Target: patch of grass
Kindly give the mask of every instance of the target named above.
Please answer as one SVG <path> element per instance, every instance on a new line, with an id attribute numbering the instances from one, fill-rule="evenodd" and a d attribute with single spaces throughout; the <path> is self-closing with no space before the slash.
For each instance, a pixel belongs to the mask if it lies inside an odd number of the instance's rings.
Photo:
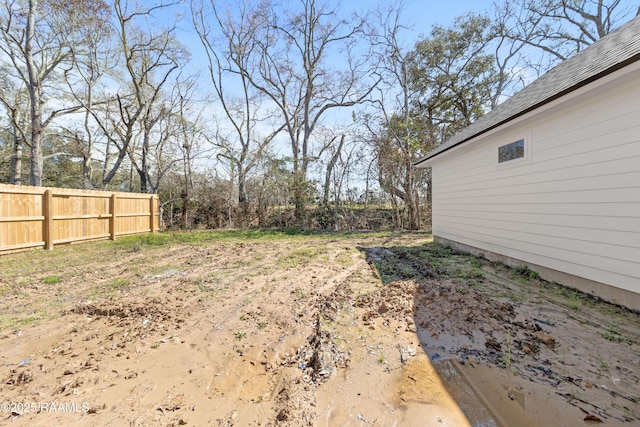
<path id="1" fill-rule="evenodd" d="M 0 283 L 0 295 L 2 295 L 10 293 L 12 290 L 12 286 L 6 283 Z"/>
<path id="2" fill-rule="evenodd" d="M 391 265 L 384 263 L 379 262 L 375 261 L 374 264 L 379 275 L 383 283 L 388 283 L 394 280 L 395 276 L 395 269 Z"/>
<path id="3" fill-rule="evenodd" d="M 150 234 L 143 234 L 121 237 L 112 242 L 112 245 L 117 248 L 121 248 L 133 252 L 137 252 L 147 247 L 156 247 L 168 245 L 172 242 L 173 238 L 172 234 L 168 233 L 154 233 Z"/>
<path id="4" fill-rule="evenodd" d="M 299 287 L 294 290 L 294 292 L 298 299 L 303 299 L 307 297 L 307 291 L 302 288 Z"/>
<path id="5" fill-rule="evenodd" d="M 212 293 L 215 292 L 215 289 L 205 284 L 200 284 L 199 286 L 198 284 L 198 289 L 202 292 L 208 293 Z"/>
<path id="6" fill-rule="evenodd" d="M 428 245 L 429 251 L 432 256 L 440 258 L 447 258 L 454 255 L 459 253 L 449 246 L 443 245 L 439 243 L 433 243 Z"/>
<path id="7" fill-rule="evenodd" d="M 174 231 L 144 235 L 130 236 L 116 240 L 120 246 L 131 246 L 136 244 L 140 247 L 149 246 L 159 246 L 173 243 L 194 244 L 202 244 L 215 241 L 244 241 L 253 240 L 268 241 L 295 240 L 313 238 L 342 238 L 367 237 L 382 237 L 390 235 L 390 232 L 373 232 L 363 233 L 314 231 L 300 228 L 291 227 L 279 229 L 240 229 L 181 231 Z"/>
<path id="8" fill-rule="evenodd" d="M 264 320 L 258 322 L 258 329 L 265 329 L 268 325 L 268 321 Z"/>
<path id="9" fill-rule="evenodd" d="M 470 284 L 471 282 L 476 283 L 485 279 L 485 274 L 483 270 L 479 268 L 471 266 L 472 265 L 468 264 L 466 259 L 455 259 L 455 261 L 458 266 L 459 267 L 451 268 L 445 265 L 439 269 L 444 272 L 443 276 L 452 278 L 453 279 L 461 279 L 466 283 Z"/>
<path id="10" fill-rule="evenodd" d="M 303 242 L 313 240 L 320 242 L 324 240 L 338 241 L 342 239 L 367 238 L 377 239 L 387 237 L 402 236 L 402 233 L 394 233 L 389 231 L 356 233 L 348 232 L 335 233 L 331 232 L 317 232 L 301 229 L 284 229 L 215 230 L 181 231 L 144 234 L 120 237 L 114 241 L 101 241 L 76 245 L 59 246 L 53 251 L 36 250 L 7 255 L 0 258 L 0 270 L 5 281 L 10 280 L 13 285 L 30 285 L 41 281 L 43 277 L 58 275 L 64 276 L 64 280 L 70 280 L 77 276 L 82 276 L 88 271 L 97 271 L 105 260 L 119 258 L 130 252 L 160 253 L 173 246 L 185 244 L 202 245 L 215 242 L 221 245 L 232 245 L 238 242 L 257 241 L 278 241 Z M 131 264 L 149 265 L 149 261 L 146 257 L 130 257 Z M 298 255 L 298 259 L 288 260 L 294 264 L 302 264 L 306 260 Z M 347 266 L 350 259 L 346 255 L 340 262 Z M 206 257 L 192 261 L 196 263 L 206 261 Z M 6 290 L 0 285 L 0 293 L 12 292 Z M 275 262 L 272 268 L 278 268 Z"/>
<path id="11" fill-rule="evenodd" d="M 471 258 L 469 262 L 471 266 L 477 269 L 482 269 L 482 262 L 480 258 L 474 257 L 472 258 Z"/>
<path id="12" fill-rule="evenodd" d="M 347 252 L 343 252 L 339 254 L 336 258 L 336 262 L 342 267 L 345 268 L 351 265 L 352 263 L 353 258 L 352 257 L 353 251 L 349 251 Z"/>
<path id="13" fill-rule="evenodd" d="M 603 338 L 608 339 L 606 340 L 619 343 L 623 342 L 632 343 L 632 340 L 622 335 L 618 328 L 612 326 L 608 328 L 606 332 L 602 334 Z"/>
<path id="14" fill-rule="evenodd" d="M 129 280 L 124 278 L 116 278 L 107 284 L 99 285 L 94 287 L 90 294 L 90 298 L 111 298 L 116 295 L 117 291 L 129 285 Z"/>
<path id="15" fill-rule="evenodd" d="M 609 365 L 607 361 L 599 354 L 596 357 L 600 369 L 604 370 L 608 370 L 609 369 Z"/>
<path id="16" fill-rule="evenodd" d="M 479 267 L 474 267 L 472 271 L 471 272 L 471 278 L 476 279 L 484 279 L 486 276 L 484 271 Z"/>
<path id="17" fill-rule="evenodd" d="M 576 310 L 580 309 L 582 306 L 582 297 L 579 293 L 575 292 L 569 292 L 568 294 L 568 298 L 569 300 L 567 304 L 570 309 Z"/>
<path id="18" fill-rule="evenodd" d="M 506 353 L 503 354 L 500 359 L 500 366 L 506 369 L 508 369 L 511 365 L 512 359 L 511 361 L 512 353 L 512 343 L 510 335 L 510 331 L 507 331 L 506 348 Z"/>
<path id="19" fill-rule="evenodd" d="M 234 335 L 235 338 L 239 340 L 246 338 L 247 334 L 247 332 L 243 330 L 238 330 Z"/>
<path id="20" fill-rule="evenodd" d="M 177 273 L 181 270 L 179 266 L 169 265 L 163 265 L 161 266 L 157 266 L 153 267 L 148 271 L 147 275 L 150 276 L 158 276 L 162 275 L 166 273 Z"/>
<path id="21" fill-rule="evenodd" d="M 301 265 L 307 264 L 316 257 L 326 251 L 322 248 L 305 248 L 292 251 L 290 254 L 286 255 L 278 260 L 278 266 L 282 268 L 295 268 Z"/>
<path id="22" fill-rule="evenodd" d="M 109 285 L 111 288 L 115 289 L 119 289 L 123 287 L 128 286 L 130 283 L 128 279 L 124 278 L 115 278 L 117 279 L 113 279 Z"/>
<path id="23" fill-rule="evenodd" d="M 46 284 L 56 284 L 60 282 L 61 280 L 61 276 L 57 275 L 50 275 L 52 276 L 47 276 L 42 279 L 42 282 Z"/>
<path id="24" fill-rule="evenodd" d="M 537 279 L 539 278 L 539 274 L 535 271 L 531 270 L 527 265 L 521 265 L 512 268 L 512 274 L 515 275 L 524 277 L 530 279 Z"/>
<path id="25" fill-rule="evenodd" d="M 4 316 L 0 316 L 0 330 L 7 328 L 10 329 L 17 329 L 36 324 L 42 320 L 43 316 L 33 316 L 19 317 L 15 318 Z"/>
<path id="26" fill-rule="evenodd" d="M 381 354 L 378 358 L 378 362 L 382 364 L 384 364 L 386 362 L 386 358 L 382 355 Z"/>
<path id="27" fill-rule="evenodd" d="M 431 243 L 415 249 L 414 254 L 418 257 L 425 260 L 434 272 L 442 278 L 451 278 L 468 285 L 472 284 L 476 285 L 486 279 L 486 274 L 483 268 L 486 263 L 482 258 L 459 252 L 448 246 L 436 243 Z"/>

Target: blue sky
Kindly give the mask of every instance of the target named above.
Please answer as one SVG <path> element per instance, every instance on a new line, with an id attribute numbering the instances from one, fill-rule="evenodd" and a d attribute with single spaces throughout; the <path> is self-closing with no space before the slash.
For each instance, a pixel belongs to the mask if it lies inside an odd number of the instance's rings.
<path id="1" fill-rule="evenodd" d="M 404 0 L 404 9 L 403 16 L 406 23 L 412 26 L 412 31 L 407 34 L 407 39 L 414 41 L 422 35 L 426 35 L 430 32 L 432 25 L 437 24 L 445 26 L 452 24 L 455 18 L 468 12 L 480 12 L 489 11 L 494 0 Z M 354 9 L 362 11 L 373 8 L 377 5 L 397 4 L 399 1 L 382 0 L 375 2 L 371 0 L 345 0 L 342 6 L 343 10 Z"/>
<path id="2" fill-rule="evenodd" d="M 409 47 L 422 35 L 428 35 L 433 24 L 439 24 L 445 26 L 452 24 L 455 18 L 468 12 L 479 12 L 488 11 L 493 4 L 493 0 L 404 0 L 405 5 L 403 14 L 404 22 L 411 26 L 412 30 L 404 33 Z M 346 13 L 353 11 L 363 12 L 374 8 L 378 5 L 398 4 L 398 1 L 388 0 L 342 0 L 342 5 L 338 0 L 339 8 Z M 190 16 L 186 15 L 180 25 L 179 36 L 184 43 L 188 45 L 196 57 L 202 55 L 200 42 L 191 28 Z M 334 0 L 326 0 L 335 5 Z M 188 13 L 186 8 L 184 13 Z"/>
<path id="3" fill-rule="evenodd" d="M 479 12 L 488 11 L 493 3 L 493 0 L 408 0 L 406 1 L 405 16 L 414 26 L 414 31 L 417 36 L 424 34 L 428 34 L 432 25 L 437 24 L 447 26 L 453 22 L 455 18 L 468 12 Z M 368 0 L 358 0 L 365 4 Z"/>

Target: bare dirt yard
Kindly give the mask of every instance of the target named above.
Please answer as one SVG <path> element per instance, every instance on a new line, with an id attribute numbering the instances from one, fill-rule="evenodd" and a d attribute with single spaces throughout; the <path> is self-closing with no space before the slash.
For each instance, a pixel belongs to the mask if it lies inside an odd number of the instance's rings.
<path id="1" fill-rule="evenodd" d="M 271 231 L 239 231 L 151 235 L 0 256 L 0 425 L 151 426 L 161 425 L 222 426 L 521 426 L 640 425 L 640 315 L 543 281 L 527 269 L 512 269 L 432 243 L 428 234 L 412 233 L 342 234 L 293 234 Z"/>

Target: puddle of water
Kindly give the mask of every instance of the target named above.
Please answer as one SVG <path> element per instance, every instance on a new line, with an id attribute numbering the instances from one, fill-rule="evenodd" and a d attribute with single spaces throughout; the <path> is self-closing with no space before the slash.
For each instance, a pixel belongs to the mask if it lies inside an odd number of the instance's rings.
<path id="1" fill-rule="evenodd" d="M 486 340 L 484 333 L 478 330 L 472 331 L 471 336 L 465 335 L 451 335 L 441 331 L 437 336 L 433 336 L 430 332 L 422 328 L 418 328 L 417 335 L 424 349 L 431 358 L 435 353 L 439 354 L 441 358 L 447 359 L 452 358 L 460 358 L 457 356 L 445 353 L 450 349 L 467 348 L 483 348 Z"/>
<path id="2" fill-rule="evenodd" d="M 370 260 L 382 263 L 386 262 L 386 257 L 394 256 L 394 252 L 389 249 L 381 247 L 373 247 L 366 250 L 367 255 Z"/>

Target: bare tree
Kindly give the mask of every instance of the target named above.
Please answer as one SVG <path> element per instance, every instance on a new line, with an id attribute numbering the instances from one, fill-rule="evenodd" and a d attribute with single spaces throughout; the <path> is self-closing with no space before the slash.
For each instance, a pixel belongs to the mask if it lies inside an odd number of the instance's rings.
<path id="1" fill-rule="evenodd" d="M 116 32 L 123 61 L 123 67 L 120 80 L 115 80 L 121 84 L 120 89 L 99 109 L 94 109 L 92 115 L 107 141 L 106 147 L 103 184 L 109 183 L 117 173 L 124 160 L 128 160 L 140 179 L 140 192 L 156 191 L 150 177 L 151 168 L 150 155 L 153 146 L 157 147 L 165 143 L 169 135 L 161 125 L 171 114 L 177 104 L 168 98 L 166 88 L 170 81 L 170 77 L 178 72 L 181 64 L 187 61 L 188 55 L 187 51 L 177 40 L 174 34 L 175 27 L 162 28 L 157 22 L 151 25 L 152 13 L 169 8 L 176 3 L 162 4 L 148 8 L 132 8 L 118 0 L 114 1 L 114 10 L 117 22 Z M 111 147 L 115 147 L 117 154 L 115 161 L 111 164 Z"/>
<path id="2" fill-rule="evenodd" d="M 186 228 L 190 227 L 192 222 L 192 203 L 194 190 L 193 163 L 199 156 L 203 155 L 202 146 L 202 141 L 204 138 L 204 130 L 201 125 L 204 108 L 200 108 L 197 112 L 193 111 L 193 106 L 197 104 L 196 93 L 198 89 L 195 79 L 188 79 L 184 80 L 178 79 L 177 83 L 174 88 L 174 91 L 177 96 L 178 102 L 176 115 L 175 116 L 177 128 L 177 140 L 180 142 L 179 147 L 181 155 L 180 158 L 182 164 L 183 186 L 180 196 L 182 200 L 182 226 Z"/>
<path id="3" fill-rule="evenodd" d="M 322 197 L 323 204 L 327 205 L 329 201 L 332 178 L 337 163 L 341 156 L 346 136 L 344 133 L 340 137 L 340 141 L 333 151 L 333 153 L 327 163 L 327 166 L 325 172 L 325 177 L 323 191 L 323 199 Z M 334 136 L 331 142 L 338 138 Z"/>
<path id="4" fill-rule="evenodd" d="M 224 125 L 218 127 L 215 137 L 211 138 L 213 145 L 218 148 L 220 156 L 232 163 L 237 176 L 238 201 L 241 211 L 246 212 L 248 208 L 246 182 L 249 175 L 261 159 L 263 153 L 268 146 L 285 127 L 284 123 L 277 125 L 273 124 L 274 114 L 263 102 L 264 95 L 255 89 L 251 84 L 247 72 L 250 68 L 254 53 L 257 20 L 253 17 L 245 4 L 240 5 L 238 18 L 233 18 L 229 10 L 224 14 L 216 3 L 212 1 L 208 5 L 192 3 L 192 13 L 194 26 L 207 55 L 210 80 L 212 84 L 217 98 L 231 129 L 230 135 L 223 129 Z"/>
<path id="5" fill-rule="evenodd" d="M 543 58 L 526 65 L 542 73 L 558 62 L 564 60 L 592 44 L 634 16 L 640 10 L 635 3 L 621 0 L 506 0 L 495 2 L 494 7 L 496 28 L 499 36 L 512 42 L 511 47 L 526 45 L 537 51 L 535 55 L 529 55 L 520 59 Z"/>
<path id="6" fill-rule="evenodd" d="M 54 83 L 64 69 L 69 67 L 74 51 L 83 40 L 76 36 L 80 28 L 100 26 L 106 6 L 102 0 L 79 0 L 72 2 L 66 2 L 51 0 L 44 2 L 37 0 L 17 1 L 5 0 L 2 4 L 2 11 L 0 17 L 0 49 L 20 80 L 27 90 L 29 101 L 29 137 L 27 143 L 30 147 L 30 184 L 35 185 L 42 185 L 43 155 L 43 142 L 46 128 L 59 116 L 77 111 L 82 107 L 72 104 L 64 105 L 64 96 L 57 96 L 56 107 L 47 109 L 44 107 L 47 101 L 58 88 Z"/>
<path id="7" fill-rule="evenodd" d="M 75 148 L 78 154 L 82 159 L 83 187 L 87 189 L 93 188 L 93 162 L 96 142 L 100 139 L 100 131 L 93 119 L 94 110 L 104 102 L 105 94 L 99 92 L 101 82 L 107 78 L 108 73 L 113 71 L 117 64 L 112 47 L 113 27 L 105 25 L 101 28 L 83 28 L 82 38 L 86 41 L 74 51 L 73 60 L 73 68 L 65 70 L 65 80 L 69 88 L 69 92 L 77 104 L 82 106 L 83 119 L 79 121 L 74 121 L 72 127 L 66 131 L 73 136 Z"/>
<path id="8" fill-rule="evenodd" d="M 315 0 L 301 0 L 295 3 L 297 7 L 287 8 L 275 2 L 265 1 L 250 8 L 245 22 L 251 22 L 251 32 L 245 36 L 250 38 L 251 58 L 242 67 L 241 73 L 253 87 L 266 96 L 278 111 L 291 149 L 291 160 L 293 172 L 293 197 L 295 204 L 295 216 L 300 224 L 304 219 L 308 187 L 307 176 L 310 163 L 318 159 L 323 147 L 319 149 L 313 146 L 314 131 L 329 111 L 357 105 L 367 98 L 375 85 L 371 79 L 368 59 L 365 52 L 358 56 L 355 49 L 358 39 L 363 33 L 364 20 L 357 17 L 341 18 L 337 10 Z M 241 34 L 244 29 L 238 20 L 225 22 L 233 27 L 233 34 Z"/>

